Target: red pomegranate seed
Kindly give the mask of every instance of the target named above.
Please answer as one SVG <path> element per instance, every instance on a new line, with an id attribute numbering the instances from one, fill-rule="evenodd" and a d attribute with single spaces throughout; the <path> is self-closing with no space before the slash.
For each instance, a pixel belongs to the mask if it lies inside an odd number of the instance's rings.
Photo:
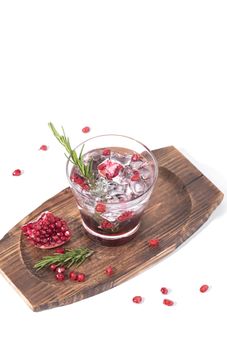
<path id="1" fill-rule="evenodd" d="M 65 272 L 65 267 L 61 266 L 62 267 L 57 267 L 56 269 L 57 273 L 61 273 Z"/>
<path id="2" fill-rule="evenodd" d="M 20 176 L 22 173 L 23 172 L 19 169 L 17 169 L 13 171 L 12 175 L 15 176 Z"/>
<path id="3" fill-rule="evenodd" d="M 135 153 L 135 154 L 132 155 L 131 159 L 132 161 L 136 161 L 140 160 L 140 155 Z"/>
<path id="4" fill-rule="evenodd" d="M 109 148 L 108 150 L 107 148 L 103 150 L 102 154 L 105 156 L 109 156 L 111 152 Z"/>
<path id="5" fill-rule="evenodd" d="M 119 222 L 123 222 L 128 220 L 132 218 L 134 214 L 133 211 L 127 211 L 125 212 L 118 217 L 117 219 Z"/>
<path id="6" fill-rule="evenodd" d="M 50 269 L 53 271 L 55 271 L 57 267 L 57 265 L 56 264 L 52 264 L 51 266 L 50 264 Z"/>
<path id="7" fill-rule="evenodd" d="M 139 304 L 141 303 L 143 299 L 142 298 L 141 296 L 134 296 L 132 300 L 134 303 Z"/>
<path id="8" fill-rule="evenodd" d="M 110 222 L 106 220 L 103 220 L 101 223 L 101 228 L 104 229 L 111 229 L 113 226 L 114 225 Z"/>
<path id="9" fill-rule="evenodd" d="M 39 149 L 39 150 L 46 151 L 47 151 L 48 147 L 45 145 L 41 145 Z"/>
<path id="10" fill-rule="evenodd" d="M 65 279 L 65 275 L 62 273 L 56 273 L 55 278 L 59 281 L 63 281 Z"/>
<path id="11" fill-rule="evenodd" d="M 205 293 L 209 288 L 209 286 L 205 284 L 200 287 L 200 291 L 201 293 Z"/>
<path id="12" fill-rule="evenodd" d="M 76 275 L 78 274 L 72 271 L 69 273 L 69 276 L 70 280 L 74 281 L 77 280 L 78 275 Z"/>
<path id="13" fill-rule="evenodd" d="M 160 290 L 162 294 L 166 294 L 164 295 L 168 294 L 168 289 L 164 287 L 163 286 Z"/>
<path id="14" fill-rule="evenodd" d="M 85 280 L 85 274 L 81 273 L 78 273 L 77 277 L 77 281 L 80 282 L 86 281 Z"/>
<path id="15" fill-rule="evenodd" d="M 106 210 L 106 205 L 102 203 L 98 203 L 95 208 L 96 212 L 100 213 L 104 213 Z"/>
<path id="16" fill-rule="evenodd" d="M 90 132 L 90 127 L 86 126 L 87 127 L 82 128 L 82 132 L 85 133 L 86 133 Z"/>
<path id="17" fill-rule="evenodd" d="M 164 305 L 169 306 L 175 305 L 174 304 L 174 302 L 173 301 L 168 299 L 164 299 L 163 302 Z"/>
<path id="18" fill-rule="evenodd" d="M 90 188 L 88 184 L 84 184 L 81 186 L 85 191 L 89 191 Z"/>
<path id="19" fill-rule="evenodd" d="M 155 247 L 159 246 L 159 240 L 157 239 L 150 239 L 148 242 L 149 246 L 154 247 Z"/>
<path id="20" fill-rule="evenodd" d="M 113 274 L 113 270 L 112 266 L 108 266 L 105 270 L 105 273 L 109 276 L 111 276 Z"/>
<path id="21" fill-rule="evenodd" d="M 133 174 L 132 178 L 131 176 L 131 181 L 139 181 L 140 179 L 140 175 L 138 171 L 134 171 Z"/>
<path id="22" fill-rule="evenodd" d="M 57 248 L 56 250 L 55 248 L 55 253 L 62 254 L 66 253 L 65 252 L 65 249 L 63 248 Z"/>

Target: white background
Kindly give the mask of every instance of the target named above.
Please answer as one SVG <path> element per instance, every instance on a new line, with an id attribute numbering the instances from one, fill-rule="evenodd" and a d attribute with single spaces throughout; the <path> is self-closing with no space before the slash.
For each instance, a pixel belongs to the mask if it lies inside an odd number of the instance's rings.
<path id="1" fill-rule="evenodd" d="M 227 140 L 225 122 L 227 114 L 227 1 L 214 0 L 131 1 L 56 1 L 7 1 L 1 0 L 0 5 L 0 111 L 1 125 L 0 148 L 1 238 L 14 225 L 48 198 L 67 186 L 63 151 L 49 131 L 47 124 L 50 120 L 58 126 L 64 125 L 74 146 L 88 137 L 80 132 L 85 124 L 91 127 L 90 136 L 111 132 L 129 135 L 142 141 L 153 149 L 173 144 L 181 151 L 211 180 L 225 193 L 227 189 L 226 174 L 226 154 Z M 226 330 L 226 253 L 227 235 L 226 200 L 222 204 L 197 234 L 173 254 L 158 264 L 118 287 L 75 304 L 38 313 L 33 313 L 13 288 L 0 275 L 0 337 L 1 349 L 23 348 L 36 350 L 41 348 L 66 349 L 74 348 L 99 349 L 206 349 L 227 349 Z M 171 288 L 170 298 L 177 302 L 171 309 L 162 304 L 163 297 L 159 291 L 162 286 Z M 131 302 L 133 295 L 141 295 L 145 298 L 143 304 L 137 305 Z M 204 282 L 212 286 L 207 294 L 200 294 L 199 288 Z M 25 173 L 16 179 L 11 174 L 15 168 L 21 168 Z M 49 148 L 47 152 L 38 151 L 41 144 L 47 144 Z"/>

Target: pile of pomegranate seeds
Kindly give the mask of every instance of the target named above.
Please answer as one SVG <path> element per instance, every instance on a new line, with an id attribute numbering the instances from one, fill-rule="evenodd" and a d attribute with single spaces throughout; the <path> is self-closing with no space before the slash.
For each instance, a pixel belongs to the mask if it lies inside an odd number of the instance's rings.
<path id="1" fill-rule="evenodd" d="M 86 133 L 90 132 L 90 128 L 91 127 L 87 126 L 83 128 L 82 127 L 82 132 L 85 133 Z"/>
<path id="2" fill-rule="evenodd" d="M 17 169 L 13 171 L 12 175 L 14 176 L 18 176 L 22 175 L 22 171 L 19 169 Z"/>
<path id="3" fill-rule="evenodd" d="M 49 249 L 60 246 L 70 240 L 71 236 L 71 232 L 70 232 L 67 224 L 64 220 L 60 218 L 55 216 L 50 212 L 44 212 L 37 221 L 30 222 L 22 226 L 21 228 L 28 240 L 32 243 L 37 247 L 43 249 Z"/>

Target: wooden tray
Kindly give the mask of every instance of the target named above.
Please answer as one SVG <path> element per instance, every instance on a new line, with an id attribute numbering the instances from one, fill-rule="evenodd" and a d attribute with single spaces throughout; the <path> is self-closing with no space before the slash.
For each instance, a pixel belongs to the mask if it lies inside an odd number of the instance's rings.
<path id="1" fill-rule="evenodd" d="M 107 290 L 127 280 L 173 251 L 197 230 L 208 218 L 215 208 L 219 205 L 223 198 L 223 194 L 196 168 L 177 150 L 173 147 L 168 147 L 153 151 L 159 163 L 159 175 L 155 190 L 144 215 L 139 234 L 127 244 L 117 247 L 104 247 L 92 241 L 84 235 L 84 229 L 81 224 L 79 213 L 76 207 L 74 197 L 68 187 L 44 203 L 21 221 L 6 234 L 0 242 L 0 270 L 3 274 L 15 287 L 34 311 L 38 311 L 75 302 Z M 85 273 L 87 278 L 84 283 L 75 283 L 68 280 L 62 283 L 55 280 L 52 272 L 47 270 L 36 272 L 32 266 L 43 256 L 50 252 L 40 250 L 30 245 L 21 233 L 20 227 L 27 222 L 36 219 L 44 210 L 49 210 L 65 219 L 74 233 L 73 239 L 64 246 L 72 248 L 80 246 L 90 247 L 96 252 L 80 267 L 80 271 Z M 161 244 L 156 249 L 148 246 L 147 241 L 152 238 L 159 238 Z M 115 268 L 115 273 L 110 277 L 104 273 L 105 268 L 110 265 Z"/>

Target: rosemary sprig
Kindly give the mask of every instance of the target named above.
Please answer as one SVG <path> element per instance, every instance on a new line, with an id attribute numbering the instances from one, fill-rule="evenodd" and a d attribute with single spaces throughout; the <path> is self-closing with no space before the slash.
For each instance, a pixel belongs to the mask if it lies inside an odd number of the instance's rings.
<path id="1" fill-rule="evenodd" d="M 92 170 L 92 165 L 93 161 L 91 159 L 88 164 L 85 164 L 83 160 L 83 156 L 84 144 L 82 147 L 79 156 L 78 156 L 76 151 L 72 149 L 69 139 L 66 135 L 63 126 L 62 129 L 63 135 L 60 135 L 59 133 L 54 126 L 53 123 L 49 122 L 48 125 L 53 133 L 57 140 L 62 144 L 69 155 L 70 156 L 65 156 L 74 164 L 78 167 L 82 175 L 86 178 L 90 179 L 93 177 Z"/>
<path id="2" fill-rule="evenodd" d="M 74 264 L 76 264 L 77 267 L 81 265 L 84 261 L 94 253 L 95 252 L 87 248 L 78 248 L 73 250 L 68 248 L 64 254 L 56 253 L 54 253 L 54 255 L 44 257 L 34 265 L 34 267 L 37 271 L 52 264 L 56 264 L 58 266 L 63 266 L 67 268 L 68 268 Z"/>

